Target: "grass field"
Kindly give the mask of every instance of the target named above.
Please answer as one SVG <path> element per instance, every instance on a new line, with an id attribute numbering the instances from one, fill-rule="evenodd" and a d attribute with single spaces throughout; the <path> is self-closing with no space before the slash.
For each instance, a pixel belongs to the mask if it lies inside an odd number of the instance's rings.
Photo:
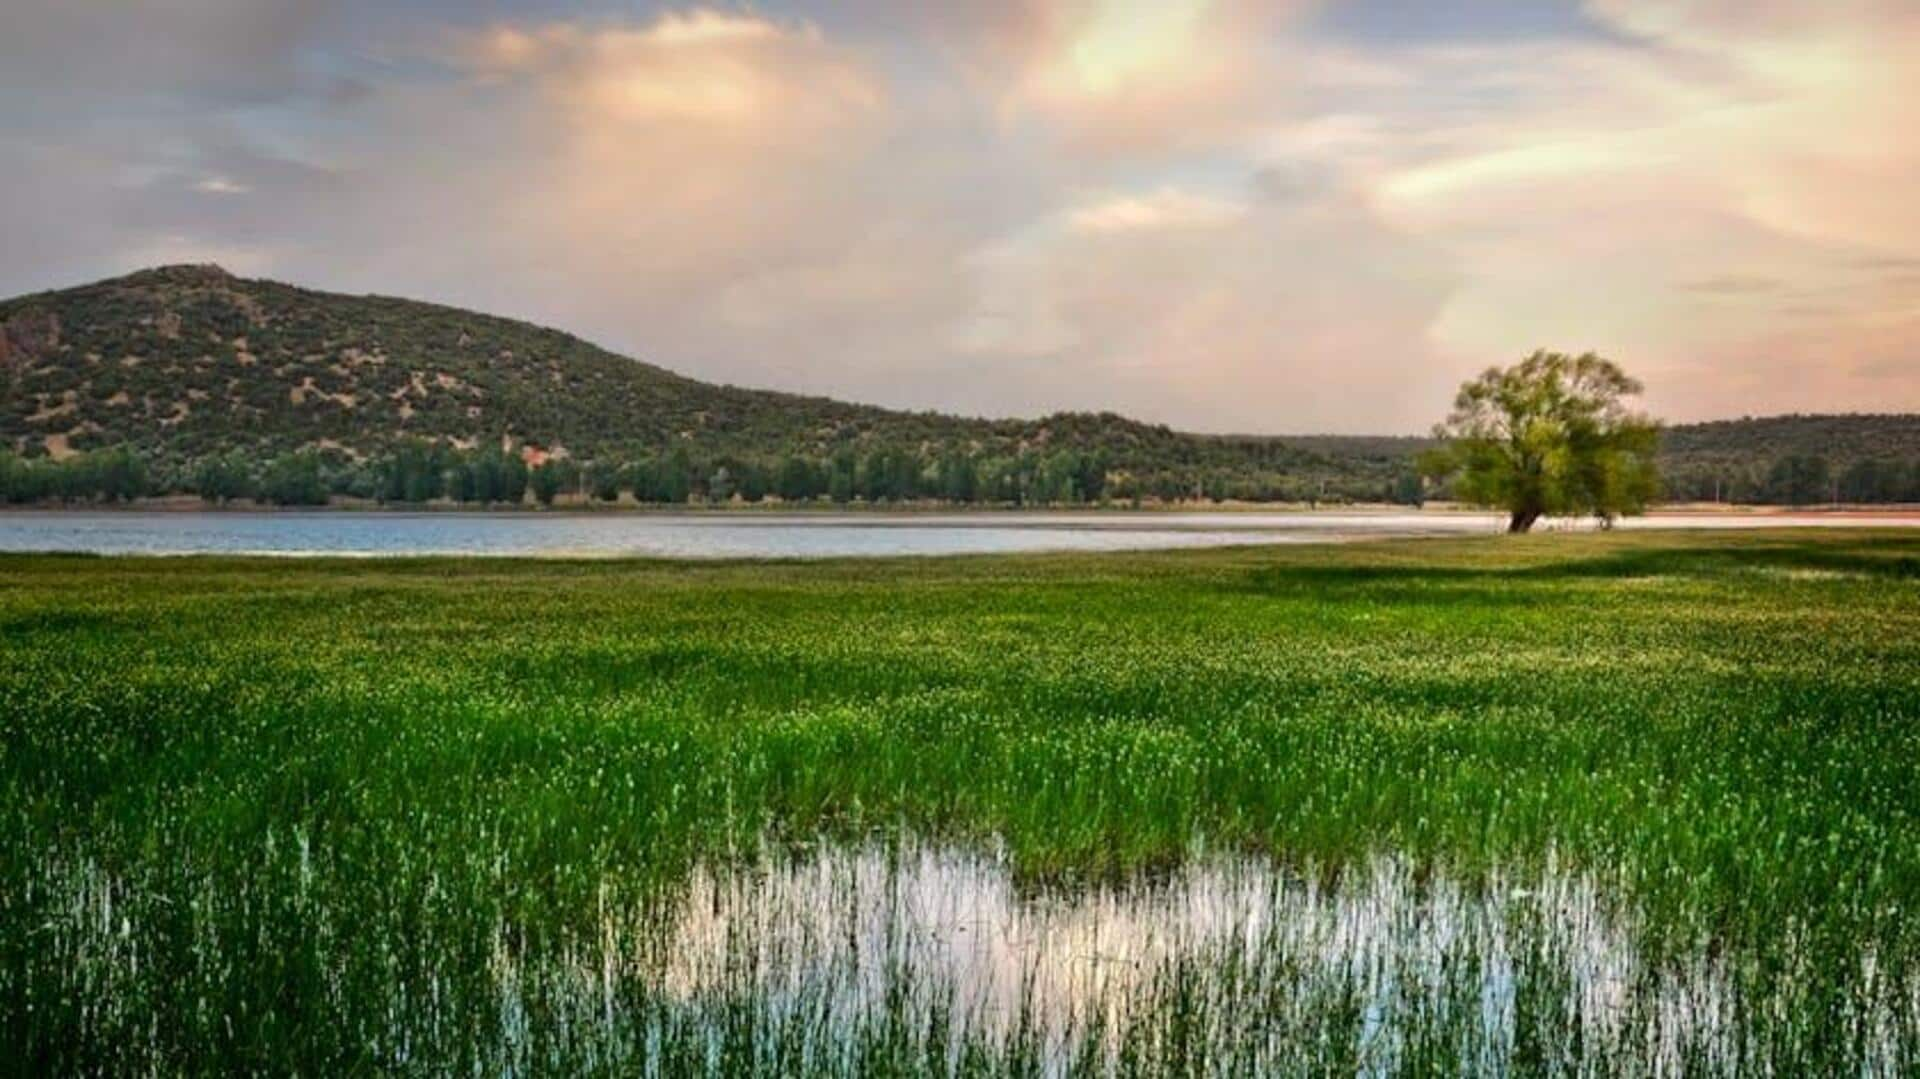
<path id="1" fill-rule="evenodd" d="M 885 1071 L 1220 1070 L 1903 1072 L 1920 1064 L 1920 537 L 1900 532 L 1576 535 L 1150 554 L 775 564 L 0 558 L 0 1035 L 26 1071 Z M 995 918 L 1054 934 L 1086 904 L 1109 924 L 1167 924 L 1198 896 L 1249 895 L 1267 920 L 1239 935 L 1181 937 L 1131 981 L 1104 981 L 1100 1013 L 1049 1028 L 1047 991 L 1017 977 L 1010 1010 L 992 1022 L 904 950 L 853 956 L 866 930 L 836 930 L 859 896 L 990 894 Z M 1351 910 L 1384 958 L 1366 970 L 1320 961 L 1298 925 Z M 722 924 L 702 972 L 687 973 L 692 915 Z M 755 920 L 779 896 L 793 915 Z"/>

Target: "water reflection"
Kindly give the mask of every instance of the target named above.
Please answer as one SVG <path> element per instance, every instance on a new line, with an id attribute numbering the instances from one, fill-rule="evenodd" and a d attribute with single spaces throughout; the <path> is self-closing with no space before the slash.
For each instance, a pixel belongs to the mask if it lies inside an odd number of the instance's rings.
<path id="1" fill-rule="evenodd" d="M 664 909 L 608 908 L 596 942 L 540 973 L 537 1009 L 518 996 L 529 975 L 505 950 L 498 957 L 504 1009 L 518 1015 L 573 1013 L 579 1026 L 616 1012 L 623 982 L 646 986 L 645 1033 L 634 1046 L 652 1067 L 672 1069 L 663 1047 L 697 1045 L 700 1061 L 855 1072 L 875 1044 L 945 1070 L 975 1059 L 1027 1061 L 1042 1072 L 1121 1071 L 1206 1062 L 1208 1072 L 1265 1073 L 1334 1069 L 1365 1075 L 1432 1069 L 1479 1074 L 1525 1070 L 1735 1074 L 1790 1050 L 1800 1018 L 1780 1013 L 1780 1000 L 1743 1000 L 1739 971 L 1706 948 L 1654 960 L 1641 950 L 1637 917 L 1591 877 L 1550 868 L 1522 879 L 1499 873 L 1473 887 L 1387 857 L 1332 875 L 1286 873 L 1265 860 L 1197 857 L 1172 875 L 1092 888 L 1023 894 L 1003 858 L 955 847 L 912 844 L 822 848 L 808 854 L 698 870 Z M 1892 1074 L 1910 1045 L 1920 995 L 1878 997 L 1861 988 L 1854 1016 L 1863 1071 Z"/>
<path id="2" fill-rule="evenodd" d="M 763 853 L 656 880 L 603 883 L 595 909 L 526 918 L 432 884 L 387 897 L 360 873 L 335 878 L 297 832 L 247 884 L 122 879 L 95 860 L 49 862 L 28 890 L 38 954 L 27 993 L 115 1072 L 187 1071 L 173 1027 L 215 1007 L 243 1043 L 270 1050 L 290 1029 L 378 1070 L 499 1074 L 1404 1074 L 1913 1074 L 1920 1060 L 1920 983 L 1909 960 L 1879 961 L 1871 943 L 1808 946 L 1791 924 L 1761 954 L 1703 942 L 1649 950 L 1646 926 L 1618 883 L 1553 865 L 1465 880 L 1384 855 L 1337 872 L 1290 871 L 1264 859 L 1195 854 L 1176 871 L 1090 887 L 1024 887 L 998 852 L 908 840 Z M 305 981 L 280 983 L 268 971 L 294 971 Z"/>

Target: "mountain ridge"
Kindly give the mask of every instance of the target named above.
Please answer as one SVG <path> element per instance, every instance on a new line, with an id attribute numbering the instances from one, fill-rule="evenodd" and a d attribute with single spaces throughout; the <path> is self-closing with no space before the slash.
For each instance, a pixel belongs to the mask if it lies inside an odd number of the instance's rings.
<path id="1" fill-rule="evenodd" d="M 599 347 L 562 330 L 426 301 L 320 291 L 271 280 L 239 277 L 212 263 L 157 266 L 93 283 L 0 299 L 0 446 L 22 456 L 63 458 L 86 450 L 123 446 L 179 477 L 205 459 L 236 454 L 262 461 L 304 450 L 321 456 L 340 472 L 367 465 L 417 440 L 471 452 L 490 447 L 617 463 L 678 453 L 742 470 L 889 452 L 909 458 L 897 468 L 927 472 L 955 456 L 1032 471 L 1067 454 L 1083 488 L 1104 487 L 1109 473 L 1134 496 L 1378 499 L 1405 485 L 1412 457 L 1432 440 L 1404 435 L 1226 435 L 1187 433 L 1105 412 L 1060 412 L 1032 419 L 988 419 L 853 403 L 825 397 L 710 383 Z M 1825 453 L 1842 467 L 1877 454 L 1892 460 L 1920 459 L 1920 415 L 1793 416 L 1674 425 L 1666 433 L 1665 464 L 1687 483 L 1721 489 L 1785 456 Z"/>

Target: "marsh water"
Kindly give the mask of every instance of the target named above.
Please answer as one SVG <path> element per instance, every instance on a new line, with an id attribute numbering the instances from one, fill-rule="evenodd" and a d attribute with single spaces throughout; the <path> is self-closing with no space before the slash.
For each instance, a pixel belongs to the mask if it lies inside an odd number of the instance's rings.
<path id="1" fill-rule="evenodd" d="M 1185 1060 L 1223 1074 L 1277 1074 L 1334 1067 L 1349 1074 L 1504 1074 L 1541 1065 L 1548 1072 L 1742 1073 L 1763 1071 L 1782 1032 L 1766 1023 L 1805 989 L 1789 980 L 1758 989 L 1741 957 L 1704 946 L 1653 953 L 1644 949 L 1641 919 L 1614 882 L 1553 865 L 1463 879 L 1387 855 L 1337 871 L 1280 866 L 1265 858 L 1196 854 L 1176 869 L 1088 886 L 1024 886 L 997 851 L 913 843 L 832 845 L 696 871 L 675 898 L 643 914 L 607 914 L 597 944 L 542 972 L 549 1005 L 579 995 L 561 1010 L 605 1014 L 618 979 L 644 980 L 656 992 L 653 1039 L 670 1027 L 718 1042 L 744 1005 L 770 1048 L 810 1030 L 808 1070 L 848 1063 L 838 1056 L 869 1040 L 906 1044 L 957 1069 L 971 1050 L 1027 1058 L 1043 1073 L 1127 1071 Z M 1920 997 L 1910 988 L 1887 993 L 1865 969 L 1842 1016 L 1866 1074 L 1894 1074 L 1908 1060 Z"/>
<path id="2" fill-rule="evenodd" d="M 1129 512 L 1119 511 L 934 513 L 687 512 L 507 513 L 84 511 L 0 512 L 0 551 L 54 551 L 110 554 L 475 555 L 571 557 L 797 558 L 1123 550 L 1327 542 L 1375 536 L 1490 534 L 1503 523 L 1496 515 L 1449 512 Z M 1623 522 L 1624 527 L 1737 528 L 1819 525 L 1916 525 L 1920 516 L 1729 513 L 1725 514 L 1656 514 Z M 1563 521 L 1546 527 L 1592 527 Z"/>
<path id="3" fill-rule="evenodd" d="M 1833 985 L 1775 951 L 1768 962 L 1702 942 L 1653 949 L 1619 882 L 1556 864 L 1459 876 L 1386 854 L 1342 867 L 1285 866 L 1264 858 L 1196 852 L 1176 868 L 1092 884 L 1025 882 L 999 849 L 897 839 L 764 850 L 711 863 L 637 892 L 604 885 L 597 914 L 560 936 L 499 924 L 478 970 L 429 970 L 426 989 L 386 978 L 326 992 L 382 1019 L 360 1033 L 387 1063 L 402 1070 L 413 1056 L 465 1058 L 491 1074 L 598 1072 L 859 1074 L 875 1070 L 1049 1074 L 1787 1074 L 1818 1039 L 1838 1040 L 1857 1075 L 1898 1075 L 1915 1062 L 1920 988 L 1876 968 L 1869 952 Z M 90 862 L 47 882 L 63 899 L 42 932 L 73 982 L 99 1003 L 90 1021 L 135 1043 L 153 1033 L 113 1009 L 137 1000 L 145 929 L 126 885 Z M 460 954 L 428 935 L 410 945 L 425 957 Z M 323 890 L 300 847 L 302 889 Z M 204 903 L 249 906 L 248 896 L 206 896 Z"/>

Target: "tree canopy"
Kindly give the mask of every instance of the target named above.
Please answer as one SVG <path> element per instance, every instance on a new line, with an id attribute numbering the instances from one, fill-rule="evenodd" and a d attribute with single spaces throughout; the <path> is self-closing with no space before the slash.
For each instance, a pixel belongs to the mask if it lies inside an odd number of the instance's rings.
<path id="1" fill-rule="evenodd" d="M 1461 387 L 1450 415 L 1434 431 L 1447 445 L 1427 455 L 1424 468 L 1431 475 L 1454 476 L 1453 493 L 1464 501 L 1507 510 L 1510 532 L 1526 532 L 1544 515 L 1593 515 L 1609 526 L 1618 515 L 1640 513 L 1660 489 L 1654 459 L 1659 443 L 1659 425 L 1628 407 L 1625 399 L 1639 395 L 1642 386 L 1613 363 L 1589 352 L 1576 357 L 1554 352 L 1537 351 L 1511 368 L 1491 368 Z"/>

